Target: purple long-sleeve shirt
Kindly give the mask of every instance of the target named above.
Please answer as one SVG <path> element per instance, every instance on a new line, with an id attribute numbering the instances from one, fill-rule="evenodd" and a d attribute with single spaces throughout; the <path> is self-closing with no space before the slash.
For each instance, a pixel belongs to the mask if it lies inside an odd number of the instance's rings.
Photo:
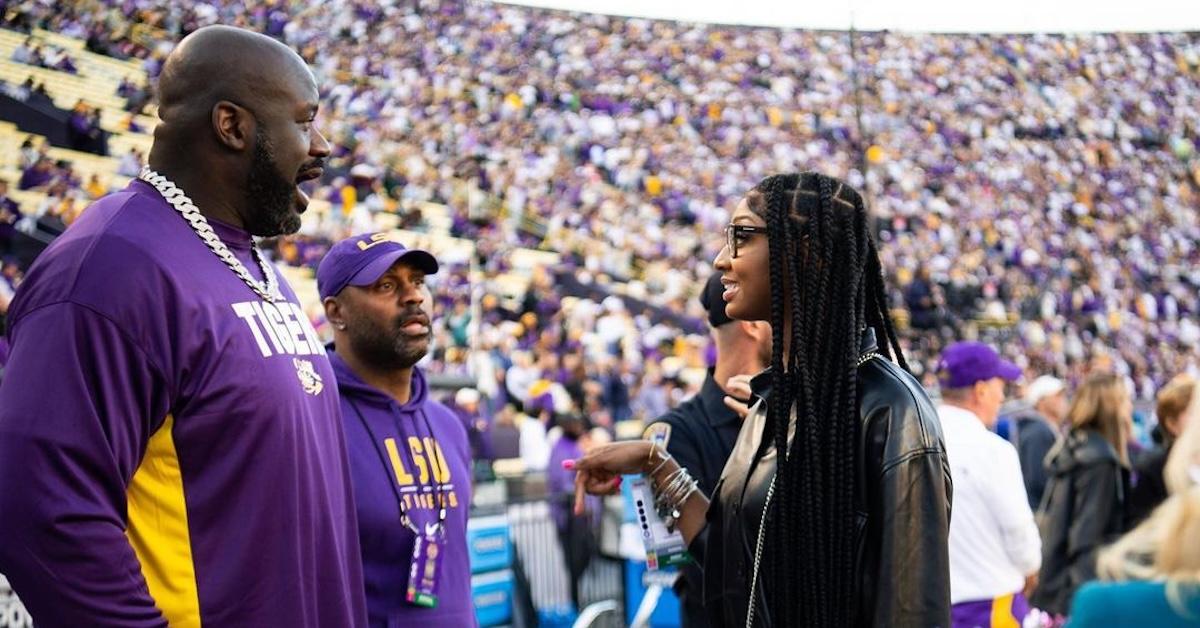
<path id="1" fill-rule="evenodd" d="M 222 263 L 152 187 L 139 181 L 97 202 L 34 263 L 10 310 L 12 352 L 0 393 L 0 567 L 40 626 L 270 626 L 341 627 L 366 624 L 356 520 L 335 379 L 325 352 L 287 284 L 283 282 L 284 303 L 265 303 Z M 248 233 L 214 222 L 218 235 L 256 276 Z"/>

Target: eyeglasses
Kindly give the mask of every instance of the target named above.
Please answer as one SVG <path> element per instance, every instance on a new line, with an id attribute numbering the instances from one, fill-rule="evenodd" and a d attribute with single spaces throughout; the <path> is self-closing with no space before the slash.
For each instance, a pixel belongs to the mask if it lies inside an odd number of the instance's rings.
<path id="1" fill-rule="evenodd" d="M 752 234 L 763 234 L 767 233 L 767 227 L 737 224 L 729 224 L 725 229 L 726 245 L 729 249 L 732 258 L 738 258 L 738 246 L 739 242 L 743 242 Z"/>

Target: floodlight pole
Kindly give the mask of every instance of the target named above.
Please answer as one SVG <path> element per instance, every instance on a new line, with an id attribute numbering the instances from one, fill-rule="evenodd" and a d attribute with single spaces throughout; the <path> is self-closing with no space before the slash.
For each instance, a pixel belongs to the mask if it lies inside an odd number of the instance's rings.
<path id="1" fill-rule="evenodd" d="M 868 163 L 866 152 L 869 145 L 862 118 L 862 90 L 858 68 L 858 59 L 856 41 L 856 32 L 854 24 L 854 14 L 852 10 L 850 14 L 849 45 L 852 64 L 851 73 L 854 93 L 855 117 L 858 134 L 858 138 L 855 144 L 859 170 L 864 180 L 864 194 L 870 197 L 869 183 L 867 177 Z"/>

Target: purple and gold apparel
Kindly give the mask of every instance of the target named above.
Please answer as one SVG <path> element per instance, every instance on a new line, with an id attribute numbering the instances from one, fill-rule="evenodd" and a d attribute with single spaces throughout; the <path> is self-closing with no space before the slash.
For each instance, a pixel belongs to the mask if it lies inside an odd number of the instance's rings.
<path id="1" fill-rule="evenodd" d="M 470 628 L 477 625 L 473 603 L 466 528 L 472 495 L 470 447 L 466 429 L 450 408 L 432 399 L 422 371 L 414 366 L 410 399 L 404 405 L 360 379 L 336 352 L 329 354 L 339 385 L 357 507 L 369 620 L 371 628 L 421 625 Z M 417 535 L 400 522 L 401 499 L 408 516 L 419 530 L 439 521 L 439 501 L 447 505 L 437 583 L 437 608 L 423 608 L 407 603 L 404 596 L 410 586 L 409 571 Z"/>
<path id="2" fill-rule="evenodd" d="M 137 180 L 123 191 L 99 200 L 37 259 L 9 312 L 12 354 L 0 392 L 0 567 L 40 626 L 247 626 L 338 627 L 366 625 L 357 525 L 335 378 L 324 350 L 289 286 L 281 280 L 284 301 L 272 304 L 259 298 L 203 242 L 152 186 Z M 247 232 L 214 222 L 216 232 L 256 279 L 262 279 Z"/>

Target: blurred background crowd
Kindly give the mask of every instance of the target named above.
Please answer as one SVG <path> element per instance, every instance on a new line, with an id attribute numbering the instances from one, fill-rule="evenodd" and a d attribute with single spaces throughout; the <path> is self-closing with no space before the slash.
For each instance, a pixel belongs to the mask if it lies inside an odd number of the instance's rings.
<path id="1" fill-rule="evenodd" d="M 353 234 L 395 228 L 437 253 L 443 264 L 435 289 L 435 347 L 425 366 L 458 392 L 447 399 L 470 425 L 479 459 L 521 459 L 524 469 L 546 469 L 560 433 L 585 443 L 620 435 L 622 422 L 654 419 L 696 392 L 715 356 L 699 297 L 732 210 L 751 185 L 770 173 L 817 169 L 862 189 L 873 214 L 893 310 L 913 373 L 934 390 L 939 355 L 955 339 L 985 340 L 1025 371 L 1000 431 L 1034 410 L 1044 391 L 1028 385 L 1041 375 L 1056 378 L 1067 395 L 1095 372 L 1117 373 L 1135 400 L 1135 447 L 1153 446 L 1154 401 L 1178 374 L 1198 374 L 1200 267 L 1200 34 L 956 35 L 836 32 L 706 25 L 572 13 L 460 0 L 180 2 L 27 0 L 1 3 L 0 96 L 57 110 L 65 144 L 6 130 L 0 174 L 0 315 L 29 264 L 28 241 L 44 244 L 67 228 L 90 201 L 125 184 L 145 161 L 154 115 L 153 81 L 174 41 L 203 25 L 222 23 L 254 28 L 295 46 L 315 71 L 323 102 L 317 123 L 334 149 L 322 179 L 309 185 L 315 202 L 300 233 L 263 243 L 301 291 L 331 243 Z M 78 99 L 73 80 L 103 73 L 109 93 Z M 324 315 L 312 297 L 308 311 L 320 330 Z"/>
<path id="2" fill-rule="evenodd" d="M 970 36 L 858 34 L 853 56 L 847 34 L 689 25 L 460 2 L 382 3 L 184 3 L 151 13 L 154 2 L 80 2 L 66 12 L 31 2 L 15 21 L 88 37 L 88 47 L 141 57 L 151 78 L 175 37 L 217 20 L 261 29 L 296 46 L 312 64 L 325 91 L 321 124 L 335 145 L 335 158 L 316 194 L 333 206 L 300 237 L 305 254 L 287 261 L 314 265 L 323 242 L 375 226 L 370 214 L 397 213 L 402 227 L 429 229 L 417 206 L 426 201 L 447 207 L 449 235 L 478 241 L 483 279 L 505 269 L 505 250 L 521 246 L 556 251 L 563 258 L 534 289 L 561 299 L 560 269 L 639 301 L 628 321 L 645 333 L 657 319 L 700 318 L 689 304 L 707 275 L 727 213 L 749 186 L 770 172 L 818 168 L 865 189 L 878 220 L 882 251 L 919 371 L 927 373 L 946 338 L 991 333 L 1023 367 L 1076 379 L 1098 360 L 1131 377 L 1143 398 L 1194 362 L 1197 267 L 1195 197 L 1200 162 L 1196 161 L 1200 52 L 1195 35 Z M 526 335 L 556 326 L 562 307 L 542 306 Z M 629 350 L 629 368 L 642 369 L 642 352 Z M 518 320 L 529 310 L 483 313 Z M 124 20 L 144 6 L 146 22 Z M 165 38 L 133 36 L 140 28 Z"/>

